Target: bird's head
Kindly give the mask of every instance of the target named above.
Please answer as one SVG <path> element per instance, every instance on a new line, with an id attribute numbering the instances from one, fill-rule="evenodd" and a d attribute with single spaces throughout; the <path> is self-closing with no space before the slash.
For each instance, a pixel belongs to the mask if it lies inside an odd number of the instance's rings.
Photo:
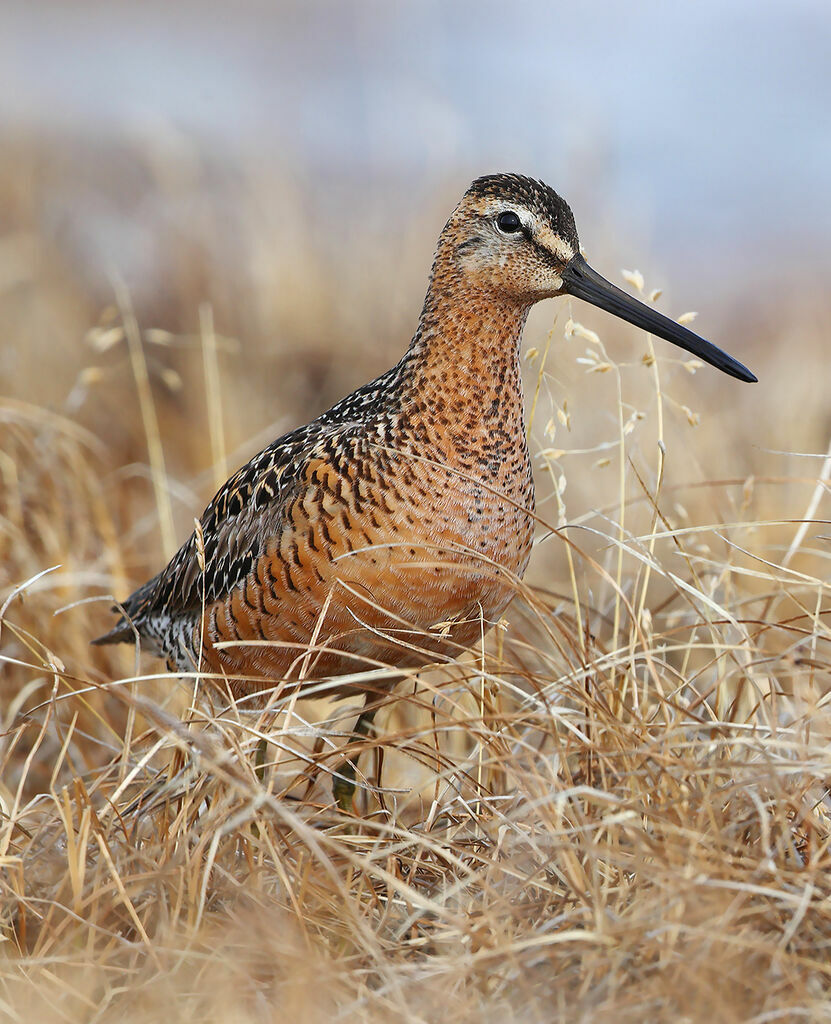
<path id="1" fill-rule="evenodd" d="M 745 381 L 756 381 L 755 376 L 743 365 L 707 341 L 610 283 L 590 268 L 580 253 L 578 236 L 572 211 L 566 202 L 546 184 L 517 174 L 494 174 L 475 179 L 446 224 L 438 249 L 446 269 L 464 279 L 465 286 L 503 296 L 527 306 L 546 298 L 567 294 L 578 297 L 677 345 L 731 375 Z"/>
<path id="2" fill-rule="evenodd" d="M 499 174 L 478 178 L 472 183 L 451 217 L 445 232 L 451 245 L 454 261 L 470 283 L 479 288 L 499 292 L 530 303 L 563 293 L 562 273 L 579 251 L 579 242 L 573 215 L 567 203 L 548 186 L 523 176 L 508 174 Z"/>

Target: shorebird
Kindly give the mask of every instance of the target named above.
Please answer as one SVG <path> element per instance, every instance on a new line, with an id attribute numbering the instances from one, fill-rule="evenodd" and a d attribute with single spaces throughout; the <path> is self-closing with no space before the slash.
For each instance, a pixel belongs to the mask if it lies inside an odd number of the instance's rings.
<path id="1" fill-rule="evenodd" d="M 755 375 L 725 352 L 605 280 L 582 258 L 571 208 L 551 187 L 519 174 L 497 174 L 477 178 L 468 188 L 440 234 L 422 312 L 410 346 L 397 364 L 308 423 L 278 438 L 233 475 L 211 500 L 196 529 L 167 566 L 122 603 L 118 625 L 93 643 L 140 642 L 167 660 L 171 672 L 216 674 L 238 699 L 278 686 L 287 690 L 332 677 L 345 677 L 331 692 L 364 692 L 365 704 L 354 733 L 365 736 L 377 706 L 380 684 L 361 682 L 361 671 L 380 666 L 409 667 L 452 656 L 473 643 L 503 613 L 528 565 L 533 536 L 534 488 L 523 417 L 519 346 L 528 311 L 539 300 L 564 295 L 578 297 L 682 348 L 741 381 L 756 381 Z M 335 797 L 344 809 L 351 803 L 356 767 L 354 756 L 335 778 Z"/>

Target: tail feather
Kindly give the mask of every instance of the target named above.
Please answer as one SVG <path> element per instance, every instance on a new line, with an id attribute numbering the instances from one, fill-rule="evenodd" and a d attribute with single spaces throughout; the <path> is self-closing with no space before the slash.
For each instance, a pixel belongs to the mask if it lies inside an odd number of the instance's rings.
<path id="1" fill-rule="evenodd" d="M 112 630 L 90 641 L 91 645 L 96 646 L 100 646 L 125 642 L 134 642 L 136 639 L 136 631 L 133 625 L 123 617 Z M 118 607 L 114 606 L 112 611 L 119 611 Z"/>
<path id="2" fill-rule="evenodd" d="M 116 625 L 109 631 L 91 641 L 91 645 L 98 646 L 120 643 L 132 643 L 136 641 L 137 635 L 142 633 L 141 624 L 154 592 L 158 581 L 158 576 L 146 583 L 127 598 L 121 606 L 117 605 L 113 606 L 111 610 L 116 613 L 120 613 L 120 618 Z"/>

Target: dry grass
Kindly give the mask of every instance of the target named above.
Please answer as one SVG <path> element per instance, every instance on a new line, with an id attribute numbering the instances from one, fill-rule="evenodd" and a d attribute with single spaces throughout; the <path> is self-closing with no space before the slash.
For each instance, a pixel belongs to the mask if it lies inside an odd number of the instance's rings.
<path id="1" fill-rule="evenodd" d="M 259 191 L 249 182 L 237 213 L 242 228 L 228 267 L 173 231 L 166 301 L 121 287 L 104 299 L 35 216 L 50 173 L 27 148 L 5 184 L 1 309 L 11 353 L 10 394 L 0 405 L 0 653 L 1 1016 L 16 1021 L 501 1020 L 828 1020 L 831 924 L 829 771 L 829 495 L 827 349 L 808 305 L 776 307 L 755 348 L 731 344 L 763 381 L 751 389 L 690 367 L 662 345 L 656 364 L 649 340 L 575 305 L 571 312 L 603 329 L 603 341 L 570 322 L 564 305 L 551 334 L 532 329 L 527 364 L 541 521 L 532 571 L 501 628 L 463 660 L 408 681 L 378 719 L 357 820 L 333 811 L 329 775 L 355 712 L 349 702 L 278 700 L 269 714 L 226 706 L 220 689 L 177 682 L 123 650 L 92 651 L 87 642 L 107 625 L 104 594 L 122 595 L 159 565 L 172 533 L 182 535 L 223 471 L 256 448 L 238 449 L 274 406 L 286 411 L 274 434 L 386 365 L 406 340 L 409 298 L 391 319 L 392 273 L 368 246 L 371 287 L 355 272 L 353 304 L 336 311 L 315 251 L 293 252 L 291 294 L 272 294 L 289 257 L 261 265 L 272 221 L 245 221 Z M 168 196 L 181 178 L 147 173 L 146 192 Z M 37 355 L 44 324 L 53 331 L 48 365 Z M 300 232 L 281 206 L 275 219 L 293 238 Z M 266 764 L 257 768 L 255 750 L 266 739 Z"/>

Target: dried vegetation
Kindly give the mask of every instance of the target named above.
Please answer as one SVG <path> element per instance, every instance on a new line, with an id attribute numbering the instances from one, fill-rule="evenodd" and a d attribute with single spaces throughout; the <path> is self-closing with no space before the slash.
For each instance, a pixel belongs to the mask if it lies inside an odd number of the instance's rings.
<path id="1" fill-rule="evenodd" d="M 122 595 L 156 568 L 225 473 L 267 438 L 303 419 L 396 357 L 414 317 L 433 229 L 413 228 L 404 267 L 385 266 L 382 231 L 340 264 L 313 242 L 318 226 L 287 181 L 271 192 L 255 174 L 233 180 L 238 204 L 220 220 L 217 182 L 193 160 L 122 154 L 121 186 L 99 190 L 98 207 L 129 221 L 142 202 L 164 259 L 158 282 L 124 284 L 84 246 L 84 223 L 51 223 L 45 198 L 102 173 L 105 158 L 54 165 L 22 142 L 0 191 L 0 314 L 5 395 L 0 404 L 0 1016 L 13 1021 L 532 1020 L 828 1020 L 831 926 L 829 755 L 829 560 L 828 349 L 809 299 L 736 316 L 758 335 L 716 337 L 759 372 L 760 386 L 739 386 L 576 304 L 547 307 L 528 332 L 527 381 L 538 476 L 540 531 L 532 571 L 501 626 L 464 659 L 401 683 L 366 747 L 359 817 L 337 814 L 329 797 L 338 748 L 354 719 L 355 703 L 277 697 L 268 713 L 227 705 L 221 686 L 177 681 L 125 650 L 90 650 L 88 640 L 106 628 L 106 594 Z"/>

